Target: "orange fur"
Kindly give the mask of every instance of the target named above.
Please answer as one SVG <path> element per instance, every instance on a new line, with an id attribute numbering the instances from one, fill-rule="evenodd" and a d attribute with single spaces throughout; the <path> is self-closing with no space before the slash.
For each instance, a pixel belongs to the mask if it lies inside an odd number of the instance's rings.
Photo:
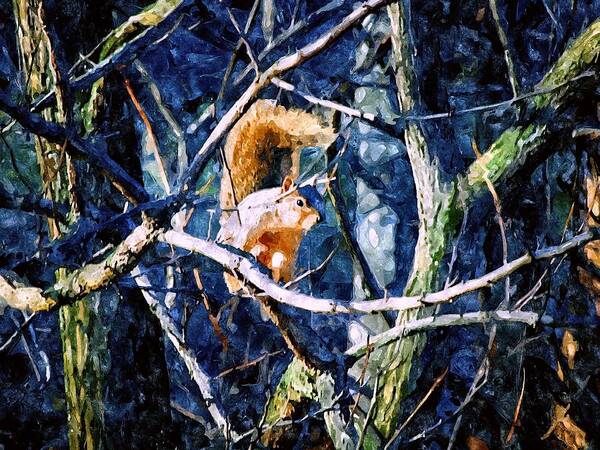
<path id="1" fill-rule="evenodd" d="M 260 263 L 271 270 L 274 281 L 289 281 L 293 276 L 297 253 L 303 236 L 320 218 L 318 212 L 304 202 L 300 207 L 297 202 L 302 198 L 292 185 L 292 179 L 299 177 L 300 148 L 311 146 L 327 147 L 337 138 L 333 128 L 323 125 L 316 116 L 299 110 L 289 110 L 266 100 L 258 100 L 238 122 L 230 132 L 225 143 L 224 154 L 226 166 L 223 170 L 220 195 L 221 212 L 221 229 L 218 240 L 253 254 Z M 237 292 L 241 287 L 240 282 L 227 273 L 225 277 L 230 292 Z M 281 185 L 281 190 L 273 187 Z"/>
<path id="2" fill-rule="evenodd" d="M 228 218 L 232 209 L 248 195 L 258 190 L 279 185 L 287 175 L 296 180 L 299 174 L 300 149 L 307 146 L 328 147 L 338 137 L 332 127 L 324 126 L 317 116 L 298 110 L 288 109 L 277 105 L 272 100 L 258 100 L 249 109 L 228 134 L 224 148 L 226 163 L 221 181 L 220 202 L 223 212 L 222 219 Z M 277 157 L 285 161 L 285 167 L 274 167 Z M 269 178 L 273 179 L 270 184 L 264 184 Z"/>

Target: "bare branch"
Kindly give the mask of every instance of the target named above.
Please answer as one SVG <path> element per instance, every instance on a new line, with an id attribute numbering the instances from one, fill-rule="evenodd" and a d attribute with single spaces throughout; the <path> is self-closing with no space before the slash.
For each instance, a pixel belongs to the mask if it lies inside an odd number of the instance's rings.
<path id="1" fill-rule="evenodd" d="M 223 98 L 228 81 L 234 68 L 238 58 L 239 53 L 244 43 L 242 39 L 238 39 L 236 46 L 232 54 L 227 67 L 222 81 L 220 90 L 217 99 L 218 102 Z M 248 34 L 251 26 L 254 19 L 260 3 L 260 0 L 255 0 L 251 9 L 248 16 L 244 29 L 244 35 Z M 258 73 L 258 70 L 255 71 Z"/>
<path id="2" fill-rule="evenodd" d="M 410 114 L 405 117 L 406 120 L 419 121 L 426 121 L 449 118 L 472 113 L 477 112 L 489 111 L 509 107 L 525 100 L 549 94 L 557 91 L 577 81 L 589 78 L 596 77 L 595 71 L 585 71 L 580 74 L 569 79 L 565 80 L 553 85 L 543 86 L 539 86 L 530 92 L 518 96 L 513 98 L 495 103 L 479 105 L 474 107 L 453 111 L 441 113 L 436 113 L 425 115 L 414 115 Z"/>
<path id="3" fill-rule="evenodd" d="M 136 18 L 141 17 L 144 13 L 132 17 L 125 23 L 102 40 L 104 42 L 111 38 L 116 39 L 115 31 L 126 30 L 127 25 L 133 26 L 136 31 L 141 26 L 148 27 L 129 41 L 115 48 L 103 59 L 79 77 L 71 76 L 68 81 L 69 89 L 78 90 L 89 88 L 95 81 L 105 76 L 119 66 L 126 66 L 143 54 L 146 49 L 162 41 L 176 29 L 185 10 L 195 2 L 191 0 L 166 0 L 157 2 L 154 6 L 158 13 L 153 15 L 152 19 L 157 20 L 162 13 L 163 19 L 153 25 L 136 23 Z M 33 111 L 39 111 L 49 106 L 56 99 L 56 92 L 52 90 L 40 98 L 36 98 L 33 102 Z"/>
<path id="4" fill-rule="evenodd" d="M 129 199 L 135 203 L 148 201 L 148 195 L 144 188 L 128 174 L 126 170 L 113 160 L 107 153 L 104 142 L 94 142 L 81 138 L 73 131 L 58 124 L 47 121 L 37 114 L 31 113 L 28 108 L 22 107 L 14 104 L 7 95 L 0 93 L 0 109 L 16 120 L 26 129 L 32 133 L 44 138 L 51 142 L 59 144 L 70 143 L 71 145 L 66 146 L 66 150 L 76 154 L 74 156 L 85 156 L 93 164 L 103 170 L 119 190 Z"/>
<path id="5" fill-rule="evenodd" d="M 45 311 L 49 310 L 56 305 L 56 301 L 44 295 L 42 289 L 35 287 L 21 286 L 8 280 L 8 279 L 0 275 L 0 312 L 6 306 L 23 311 Z"/>
<path id="6" fill-rule="evenodd" d="M 17 338 L 20 337 L 24 330 L 29 326 L 31 322 L 38 314 L 34 312 L 29 315 L 26 319 L 14 332 L 0 347 L 0 355 L 11 351 L 13 347 L 18 343 Z"/>
<path id="7" fill-rule="evenodd" d="M 501 23 L 496 0 L 489 0 L 489 4 L 496 27 L 499 39 L 503 47 L 505 59 L 507 66 L 509 79 L 513 93 L 513 97 L 518 97 L 519 85 L 515 71 L 514 64 L 509 49 L 508 39 L 505 31 Z"/>
<path id="8" fill-rule="evenodd" d="M 298 90 L 295 86 L 279 78 L 276 77 L 271 80 L 274 85 L 289 92 L 293 92 L 302 97 L 306 100 L 316 105 L 324 106 L 324 107 L 335 110 L 352 117 L 356 117 L 373 123 L 377 117 L 371 113 L 366 113 L 354 108 L 347 106 L 328 100 L 324 100 Z"/>
<path id="9" fill-rule="evenodd" d="M 184 133 L 177 121 L 170 110 L 164 103 L 159 89 L 156 83 L 151 77 L 146 69 L 140 61 L 136 60 L 133 65 L 141 75 L 143 80 L 149 87 L 150 91 L 161 114 L 170 127 L 173 135 L 177 142 L 177 163 L 178 167 L 177 172 L 182 173 L 188 165 L 187 152 L 187 148 Z"/>
<path id="10" fill-rule="evenodd" d="M 60 277 L 60 281 L 55 284 L 51 292 L 58 300 L 60 304 L 66 301 L 75 301 L 81 299 L 87 295 L 108 285 L 121 275 L 129 271 L 149 245 L 153 243 L 159 232 L 155 223 L 146 219 L 142 224 L 135 228 L 131 234 L 122 242 L 115 249 L 109 256 L 99 263 L 89 264 L 72 272 Z"/>
<path id="11" fill-rule="evenodd" d="M 333 299 L 316 298 L 302 293 L 289 291 L 275 283 L 268 275 L 260 270 L 255 263 L 212 242 L 196 238 L 186 233 L 171 231 L 167 231 L 158 238 L 174 246 L 207 256 L 248 282 L 276 301 L 290 306 L 318 313 L 333 314 L 337 313 L 354 314 L 361 314 L 385 311 L 403 311 L 428 305 L 447 302 L 457 297 L 492 285 L 498 281 L 536 260 L 547 259 L 565 253 L 594 239 L 597 234 L 592 231 L 585 232 L 560 245 L 539 250 L 532 254 L 528 253 L 478 278 L 466 281 L 437 292 L 422 295 L 391 297 L 367 301 L 349 302 Z"/>
<path id="12" fill-rule="evenodd" d="M 402 431 L 412 420 L 418 412 L 427 401 L 432 394 L 445 378 L 449 371 L 449 367 L 445 367 L 447 368 L 436 378 L 426 394 L 423 397 L 408 417 L 404 421 L 398 429 L 394 435 L 395 436 L 399 435 Z M 393 441 L 393 437 L 389 440 Z"/>
<path id="13" fill-rule="evenodd" d="M 366 435 L 366 431 L 372 419 L 374 411 L 376 407 L 377 394 L 379 390 L 379 386 L 381 375 L 379 371 L 375 378 L 375 380 L 369 408 L 366 415 L 362 429 L 361 428 L 358 441 L 356 449 L 360 450 L 363 445 L 364 440 Z"/>
<path id="14" fill-rule="evenodd" d="M 143 107 L 137 98 L 130 81 L 125 77 L 124 83 L 129 96 L 145 127 L 148 138 L 148 141 L 147 145 L 151 148 L 158 170 L 160 180 L 163 186 L 164 191 L 167 195 L 171 195 L 170 185 L 164 163 L 160 154 L 158 142 L 149 119 Z"/>
<path id="15" fill-rule="evenodd" d="M 204 402 L 215 423 L 219 426 L 225 436 L 231 435 L 235 437 L 237 434 L 230 430 L 228 421 L 217 405 L 210 384 L 210 378 L 201 368 L 195 356 L 195 352 L 187 346 L 183 337 L 168 312 L 154 295 L 154 294 L 143 288 L 142 293 L 151 310 L 158 319 L 161 326 L 188 369 L 193 380 L 199 388 Z M 147 276 L 142 274 L 139 266 L 136 266 L 131 272 L 139 287 L 145 288 L 151 285 Z"/>
<path id="16" fill-rule="evenodd" d="M 187 171 L 180 179 L 180 190 L 186 190 L 191 189 L 190 184 L 194 182 L 213 153 L 219 142 L 237 121 L 257 97 L 260 91 L 271 83 L 273 78 L 280 77 L 285 73 L 317 55 L 334 43 L 340 36 L 373 11 L 390 2 L 392 0 L 369 0 L 363 3 L 347 16 L 337 25 L 326 32 L 314 41 L 291 54 L 281 58 L 277 61 L 249 86 L 246 90 L 222 118 L 213 130 L 195 156 Z"/>
<path id="17" fill-rule="evenodd" d="M 305 18 L 293 24 L 286 30 L 281 33 L 268 44 L 258 55 L 258 62 L 262 61 L 273 49 L 280 45 L 288 39 L 310 25 L 317 25 L 322 19 L 326 18 L 328 13 L 342 6 L 345 0 L 332 0 L 314 12 L 310 14 Z M 239 84 L 251 70 L 251 65 L 248 65 L 235 80 L 234 84 Z"/>
<path id="18" fill-rule="evenodd" d="M 352 347 L 345 352 L 346 356 L 357 358 L 376 348 L 381 347 L 401 338 L 405 335 L 411 333 L 424 331 L 436 328 L 452 326 L 461 326 L 486 323 L 491 321 L 518 322 L 534 326 L 538 318 L 538 314 L 531 312 L 499 310 L 488 312 L 476 312 L 461 314 L 451 314 L 436 316 L 432 316 L 413 320 L 401 325 L 392 328 L 384 332 L 374 336 L 369 336 L 369 344 L 359 344 Z"/>

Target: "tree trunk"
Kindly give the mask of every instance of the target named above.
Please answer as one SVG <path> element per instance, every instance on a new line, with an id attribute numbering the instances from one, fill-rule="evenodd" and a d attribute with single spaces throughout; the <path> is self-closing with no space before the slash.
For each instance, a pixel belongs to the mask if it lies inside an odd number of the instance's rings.
<path id="1" fill-rule="evenodd" d="M 592 75 L 585 72 L 593 69 L 600 52 L 600 21 L 596 21 L 575 40 L 548 72 L 536 89 L 547 93 L 535 96 L 525 103 L 525 116 L 520 125 L 506 129 L 489 149 L 468 168 L 466 174 L 445 185 L 440 182 L 437 165 L 429 156 L 423 135 L 416 123 L 408 121 L 405 133 L 406 145 L 414 176 L 420 224 L 412 270 L 405 291 L 406 296 L 430 292 L 436 288 L 438 271 L 448 245 L 458 232 L 464 210 L 480 195 L 488 191 L 487 183 L 506 185 L 517 172 L 533 167 L 546 156 L 548 143 L 570 138 L 575 118 L 562 110 L 571 104 L 568 96 L 576 89 L 583 91 L 582 85 L 592 79 Z M 382 436 L 388 439 L 397 428 L 401 402 L 406 396 L 412 367 L 423 347 L 426 336 L 419 334 L 405 337 L 388 350 L 387 358 L 381 363 L 381 367 L 390 366 L 383 378 L 377 401 L 374 425 Z M 392 26 L 392 49 L 399 104 L 403 112 L 410 112 L 416 103 L 413 98 L 414 68 L 411 59 L 411 48 L 402 1 L 387 7 Z M 418 311 L 409 311 L 398 316 L 398 323 L 416 318 Z M 372 449 L 381 445 L 374 439 Z"/>
<path id="2" fill-rule="evenodd" d="M 99 317 L 96 300 L 100 297 L 96 294 L 88 299 L 71 306 L 65 306 L 60 309 L 60 329 L 63 351 L 65 392 L 67 403 L 69 444 L 71 449 L 99 449 L 104 447 L 104 427 L 102 394 L 104 373 L 102 369 L 107 367 L 106 333 Z M 59 77 L 54 50 L 44 22 L 44 7 L 41 0 L 14 0 L 14 8 L 20 57 L 21 73 L 25 74 L 26 92 L 30 100 L 52 89 L 57 88 L 57 106 L 44 110 L 43 115 L 45 119 L 62 123 L 66 121 L 64 98 L 60 94 Z M 69 223 L 77 219 L 78 211 L 75 190 L 75 171 L 71 160 L 62 146 L 50 143 L 41 138 L 36 138 L 36 151 L 43 188 L 43 193 L 46 198 L 57 202 L 70 204 Z M 49 236 L 53 239 L 59 238 L 65 228 L 55 220 L 48 219 Z M 58 281 L 65 274 L 60 269 L 56 275 Z"/>

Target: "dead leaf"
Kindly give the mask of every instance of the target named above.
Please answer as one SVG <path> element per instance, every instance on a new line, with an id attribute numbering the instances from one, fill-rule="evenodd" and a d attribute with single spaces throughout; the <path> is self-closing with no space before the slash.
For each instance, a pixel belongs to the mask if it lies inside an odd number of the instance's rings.
<path id="1" fill-rule="evenodd" d="M 476 22 L 480 22 L 484 19 L 485 15 L 486 8 L 484 7 L 483 7 L 478 10 L 475 18 Z"/>
<path id="2" fill-rule="evenodd" d="M 469 436 L 467 439 L 466 443 L 469 450 L 489 450 L 489 448 L 486 443 L 486 442 L 479 438 L 475 436 Z"/>
<path id="3" fill-rule="evenodd" d="M 579 282 L 585 287 L 593 293 L 600 296 L 600 280 L 596 279 L 592 274 L 585 270 L 580 267 L 577 269 L 578 273 Z"/>
<path id="4" fill-rule="evenodd" d="M 553 434 L 558 439 L 564 443 L 568 449 L 577 450 L 587 448 L 586 433 L 568 416 L 567 412 L 570 406 L 564 407 L 559 404 L 555 404 L 554 409 L 552 423 L 549 429 L 541 438 L 543 441 Z"/>
<path id="5" fill-rule="evenodd" d="M 584 246 L 584 253 L 586 257 L 591 263 L 600 268 L 600 241 L 592 241 Z"/>
<path id="6" fill-rule="evenodd" d="M 558 376 L 561 381 L 564 381 L 564 374 L 562 368 L 562 367 L 559 361 L 557 361 L 557 370 L 556 368 L 557 374 Z"/>
<path id="7" fill-rule="evenodd" d="M 562 354 L 567 358 L 569 369 L 573 370 L 575 360 L 575 356 L 579 348 L 579 344 L 575 339 L 572 333 L 568 330 L 566 330 L 563 336 L 562 342 L 561 349 Z"/>

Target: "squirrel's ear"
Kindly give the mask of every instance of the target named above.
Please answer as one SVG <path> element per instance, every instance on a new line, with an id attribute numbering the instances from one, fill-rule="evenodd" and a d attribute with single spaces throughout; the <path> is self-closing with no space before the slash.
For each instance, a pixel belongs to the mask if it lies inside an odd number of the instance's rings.
<path id="1" fill-rule="evenodd" d="M 283 181 L 282 186 L 282 193 L 287 192 L 292 188 L 293 184 L 293 180 L 290 176 L 286 176 Z"/>

